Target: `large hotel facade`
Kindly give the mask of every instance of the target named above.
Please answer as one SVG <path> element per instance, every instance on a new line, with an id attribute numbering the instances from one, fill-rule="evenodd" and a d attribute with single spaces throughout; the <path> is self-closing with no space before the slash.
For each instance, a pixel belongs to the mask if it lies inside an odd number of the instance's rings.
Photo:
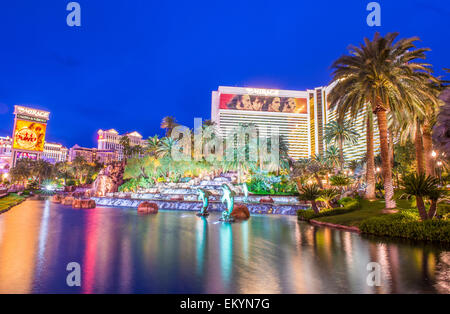
<path id="1" fill-rule="evenodd" d="M 319 154 L 324 154 L 328 145 L 324 139 L 326 123 L 336 119 L 336 111 L 330 109 L 330 105 L 327 101 L 327 96 L 331 90 L 332 86 L 320 87 L 310 90 L 300 91 L 267 89 L 240 87 L 230 87 L 220 86 L 217 91 L 212 92 L 211 118 L 217 125 L 222 135 L 226 134 L 242 124 L 252 123 L 259 128 L 263 126 L 267 128 L 277 127 L 280 134 L 287 143 L 289 156 L 296 160 L 300 158 L 309 158 Z M 365 112 L 360 112 L 356 119 L 352 120 L 352 126 L 359 134 L 359 141 L 355 144 L 345 144 L 344 149 L 344 156 L 347 161 L 358 160 L 364 157 L 366 152 L 366 127 Z M 375 129 L 375 152 L 379 151 L 379 135 Z M 373 127 L 376 128 L 376 122 Z"/>

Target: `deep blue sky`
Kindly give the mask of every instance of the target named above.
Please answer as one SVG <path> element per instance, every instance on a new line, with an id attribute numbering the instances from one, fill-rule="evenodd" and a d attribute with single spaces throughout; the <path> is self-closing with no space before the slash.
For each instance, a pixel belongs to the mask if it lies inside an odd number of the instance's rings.
<path id="1" fill-rule="evenodd" d="M 136 130 L 146 137 L 162 132 L 159 127 L 162 117 L 173 114 L 181 124 L 192 126 L 194 117 L 210 118 L 211 91 L 220 85 L 261 87 L 287 89 L 303 89 L 326 85 L 330 80 L 330 64 L 345 52 L 348 45 L 360 43 L 365 35 L 371 37 L 375 31 L 385 32 L 398 31 L 402 37 L 419 36 L 422 40 L 420 45 L 432 48 L 428 61 L 433 64 L 437 74 L 443 74 L 442 68 L 450 66 L 450 5 L 447 0 L 382 0 L 382 27 L 368 28 L 366 21 L 368 0 L 327 1 L 241 0 L 178 1 L 126 0 L 79 0 L 82 11 L 82 26 L 70 28 L 66 24 L 66 6 L 69 0 L 0 0 L 0 135 L 11 135 L 13 123 L 13 104 L 23 104 L 51 111 L 46 140 L 60 142 L 70 147 L 77 143 L 89 147 L 96 146 L 96 131 L 101 128 L 105 129 L 114 128 L 121 133 Z"/>

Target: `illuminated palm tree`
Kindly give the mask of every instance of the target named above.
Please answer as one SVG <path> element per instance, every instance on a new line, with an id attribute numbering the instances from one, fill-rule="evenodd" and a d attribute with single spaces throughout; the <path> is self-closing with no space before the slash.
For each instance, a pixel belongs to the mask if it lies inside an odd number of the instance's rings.
<path id="1" fill-rule="evenodd" d="M 174 117 L 170 116 L 167 116 L 163 118 L 160 126 L 161 128 L 166 130 L 166 137 L 170 137 L 173 129 L 177 126 L 179 125 Z"/>
<path id="2" fill-rule="evenodd" d="M 352 127 L 348 121 L 344 120 L 340 121 L 336 120 L 328 123 L 325 128 L 325 135 L 324 139 L 328 144 L 332 142 L 338 145 L 339 151 L 339 163 L 342 171 L 344 164 L 344 157 L 343 146 L 346 144 L 356 144 L 358 140 L 359 135 Z"/>
<path id="3" fill-rule="evenodd" d="M 450 88 L 448 88 L 441 93 L 440 98 L 444 104 L 440 108 L 436 124 L 433 129 L 433 140 L 436 145 L 438 150 L 442 153 L 446 154 L 447 157 L 450 156 L 450 134 L 449 130 L 450 120 Z"/>
<path id="4" fill-rule="evenodd" d="M 388 132 L 387 115 L 391 112 L 398 112 L 404 110 L 411 112 L 415 110 L 423 111 L 424 104 L 421 100 L 430 96 L 428 90 L 424 88 L 424 80 L 434 81 L 428 64 L 416 62 L 416 59 L 425 59 L 426 48 L 416 49 L 414 43 L 418 38 L 401 39 L 394 43 L 398 33 L 390 33 L 383 37 L 376 33 L 372 41 L 366 38 L 359 47 L 351 46 L 349 50 L 350 55 L 343 56 L 333 63 L 333 82 L 336 83 L 330 95 L 332 105 L 337 107 L 339 118 L 343 119 L 346 113 L 357 109 L 366 108 L 366 104 L 370 104 L 371 111 L 376 115 L 378 124 L 384 181 L 386 208 L 395 208 L 396 204 L 393 198 L 394 193 L 388 139 Z"/>

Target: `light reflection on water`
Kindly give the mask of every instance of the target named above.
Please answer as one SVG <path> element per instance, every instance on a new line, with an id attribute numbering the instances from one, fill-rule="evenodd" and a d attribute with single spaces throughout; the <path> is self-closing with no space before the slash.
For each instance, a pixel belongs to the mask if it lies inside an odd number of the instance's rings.
<path id="1" fill-rule="evenodd" d="M 28 200 L 0 217 L 0 293 L 252 293 L 450 293 L 450 248 L 442 246 L 376 238 L 362 237 L 356 234 L 338 230 L 316 227 L 296 221 L 296 217 L 255 215 L 248 221 L 233 224 L 217 223 L 221 213 L 213 213 L 206 219 L 187 212 L 163 211 L 156 215 L 140 216 L 133 209 L 99 208 L 92 210 L 78 210 L 44 201 Z M 66 265 L 70 262 L 79 262 L 82 268 L 82 287 L 76 288 L 66 286 Z M 366 264 L 373 261 L 382 265 L 382 287 L 368 287 Z"/>

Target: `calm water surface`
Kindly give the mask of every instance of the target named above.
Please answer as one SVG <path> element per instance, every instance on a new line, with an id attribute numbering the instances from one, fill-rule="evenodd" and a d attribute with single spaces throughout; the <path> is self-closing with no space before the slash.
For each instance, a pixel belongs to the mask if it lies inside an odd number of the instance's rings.
<path id="1" fill-rule="evenodd" d="M 156 215 L 139 216 L 134 209 L 100 208 L 93 210 L 78 210 L 44 201 L 28 200 L 0 217 L 0 293 L 419 293 L 450 293 L 450 247 L 366 237 L 343 231 L 314 227 L 287 216 L 254 216 L 247 222 L 228 224 L 218 222 L 219 214 L 214 212 L 208 219 L 197 218 L 193 212 L 163 211 Z M 82 286 L 74 288 L 66 286 L 66 264 L 77 261 L 82 267 Z M 382 267 L 382 287 L 369 287 L 366 283 L 367 272 L 366 265 L 370 262 L 378 262 Z"/>

